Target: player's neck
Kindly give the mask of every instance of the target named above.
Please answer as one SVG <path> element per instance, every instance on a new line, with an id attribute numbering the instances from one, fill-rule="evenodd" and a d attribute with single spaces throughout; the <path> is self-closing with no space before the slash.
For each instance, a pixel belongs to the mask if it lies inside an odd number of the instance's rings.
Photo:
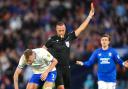
<path id="1" fill-rule="evenodd" d="M 103 51 L 104 50 L 106 50 L 110 47 L 108 46 L 102 46 Z"/>

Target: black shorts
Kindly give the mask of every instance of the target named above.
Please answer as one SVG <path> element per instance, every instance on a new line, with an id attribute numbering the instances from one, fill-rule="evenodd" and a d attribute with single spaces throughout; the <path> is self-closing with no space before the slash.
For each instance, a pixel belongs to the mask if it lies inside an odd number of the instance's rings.
<path id="1" fill-rule="evenodd" d="M 56 87 L 58 87 L 60 85 L 64 85 L 65 89 L 70 89 L 70 77 L 71 79 L 70 75 L 71 77 L 70 72 L 70 66 L 66 66 L 62 67 L 58 66 L 57 69 L 57 77 L 55 83 Z"/>

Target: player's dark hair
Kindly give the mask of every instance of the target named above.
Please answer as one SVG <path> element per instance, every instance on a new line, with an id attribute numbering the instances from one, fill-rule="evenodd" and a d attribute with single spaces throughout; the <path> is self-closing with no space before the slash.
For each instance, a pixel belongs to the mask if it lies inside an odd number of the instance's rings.
<path id="1" fill-rule="evenodd" d="M 28 60 L 30 55 L 32 55 L 33 51 L 32 53 L 32 49 L 26 49 L 24 52 L 24 54 L 26 61 Z"/>
<path id="2" fill-rule="evenodd" d="M 110 40 L 108 41 L 111 41 L 111 38 L 109 34 L 104 34 L 100 37 L 106 37 Z"/>

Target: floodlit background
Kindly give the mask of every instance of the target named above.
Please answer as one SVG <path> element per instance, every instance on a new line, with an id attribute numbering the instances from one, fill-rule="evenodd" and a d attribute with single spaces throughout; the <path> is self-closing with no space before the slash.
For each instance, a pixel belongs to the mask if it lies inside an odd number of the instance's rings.
<path id="1" fill-rule="evenodd" d="M 64 21 L 67 27 L 67 31 L 70 32 L 77 28 L 87 16 L 89 12 L 90 8 L 90 0 L 0 0 L 0 89 L 13 89 L 13 75 L 16 68 L 18 64 L 19 59 L 23 52 L 27 48 L 32 48 L 41 47 L 47 40 L 51 36 L 55 34 L 55 26 L 56 22 L 60 21 Z M 123 60 L 128 60 L 128 0 L 94 0 L 95 6 L 95 15 L 85 32 L 84 32 L 72 43 L 71 50 L 71 79 L 71 89 L 97 89 L 97 82 L 96 84 L 97 78 L 96 74 L 97 72 L 97 65 L 92 66 L 88 69 L 75 65 L 73 61 L 77 60 L 87 61 L 91 54 L 96 48 L 100 47 L 100 34 L 107 33 L 111 34 L 112 38 L 111 46 L 115 48 L 118 52 Z M 117 72 L 118 70 L 117 79 L 117 89 L 128 89 L 128 70 L 122 70 L 118 64 L 117 67 Z M 31 73 L 30 67 L 26 67 L 21 75 L 19 79 L 19 83 L 20 89 L 25 89 L 26 84 L 30 77 Z"/>

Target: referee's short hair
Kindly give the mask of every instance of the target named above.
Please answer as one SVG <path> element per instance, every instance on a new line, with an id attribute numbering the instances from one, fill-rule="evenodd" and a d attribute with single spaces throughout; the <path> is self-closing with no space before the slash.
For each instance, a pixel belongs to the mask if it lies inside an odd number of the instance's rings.
<path id="1" fill-rule="evenodd" d="M 64 22 L 60 21 L 58 23 L 57 21 L 56 27 L 57 25 L 60 26 L 65 25 Z"/>

